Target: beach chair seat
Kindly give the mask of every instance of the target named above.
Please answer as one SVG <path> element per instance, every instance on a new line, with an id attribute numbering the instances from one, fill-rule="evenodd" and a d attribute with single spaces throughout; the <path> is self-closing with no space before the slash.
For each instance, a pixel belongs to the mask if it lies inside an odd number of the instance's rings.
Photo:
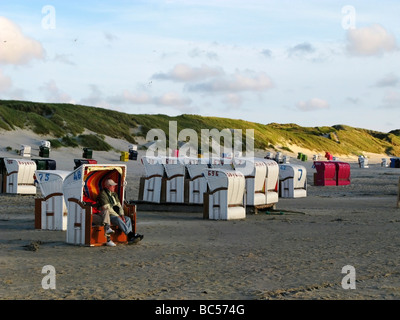
<path id="1" fill-rule="evenodd" d="M 107 240 L 105 233 L 104 226 L 93 224 L 93 207 L 75 199 L 70 199 L 68 225 L 69 223 L 69 233 L 67 233 L 68 238 L 67 242 L 73 244 L 89 246 L 101 246 L 106 244 Z M 136 206 L 132 204 L 124 203 L 124 212 L 125 216 L 130 218 L 132 222 L 132 231 L 136 234 Z M 110 235 L 111 240 L 116 243 L 128 243 L 128 237 L 116 226 L 111 224 L 111 228 L 116 232 Z"/>
<path id="2" fill-rule="evenodd" d="M 185 202 L 189 204 L 203 204 L 203 196 L 206 191 L 207 193 L 207 181 L 204 175 L 205 172 L 208 167 L 208 165 L 204 163 L 201 163 L 201 159 L 200 158 L 196 159 L 190 159 L 185 165 L 187 172 L 187 178 L 185 178 Z"/>
<path id="3" fill-rule="evenodd" d="M 256 206 L 265 205 L 267 202 L 267 189 L 265 188 L 267 175 L 267 165 L 264 159 L 260 159 L 240 158 L 235 158 L 235 170 L 243 173 L 245 177 L 246 181 L 246 205 L 251 206 Z"/>
<path id="4" fill-rule="evenodd" d="M 315 167 L 316 171 L 314 174 L 314 185 L 319 186 L 328 186 L 337 185 L 337 180 L 336 167 L 334 162 L 328 161 L 314 161 L 314 169 Z"/>
<path id="5" fill-rule="evenodd" d="M 33 160 L 23 159 L 4 158 L 2 162 L 2 167 L 4 164 L 3 175 L 3 184 L 2 188 L 3 192 L 13 194 L 30 194 L 35 195 L 37 190 L 34 179 L 34 174 L 37 168 L 36 164 Z"/>
<path id="6" fill-rule="evenodd" d="M 165 170 L 160 158 L 154 157 L 144 157 L 140 160 L 144 166 L 145 171 L 145 175 L 140 178 L 139 196 L 139 200 L 147 202 L 160 203 L 161 199 L 162 180 L 165 174 Z"/>
<path id="7" fill-rule="evenodd" d="M 300 165 L 294 164 L 280 164 L 279 183 L 280 181 L 279 193 L 280 197 L 285 198 L 292 198 L 307 197 L 307 171 L 305 167 Z"/>
<path id="8" fill-rule="evenodd" d="M 162 180 L 162 197 L 161 201 L 168 203 L 184 203 L 184 190 L 185 170 L 185 165 L 178 160 L 178 158 L 171 158 L 173 157 L 163 159 L 163 164 L 165 172 L 165 176 Z"/>
<path id="9" fill-rule="evenodd" d="M 336 161 L 335 163 L 334 161 L 336 168 L 336 182 L 338 186 L 341 185 L 350 185 L 351 181 L 350 180 L 351 173 L 350 164 L 345 162 Z"/>
<path id="10" fill-rule="evenodd" d="M 45 197 L 35 198 L 35 229 L 48 230 L 66 230 L 67 220 L 67 213 L 65 205 L 63 199 L 63 193 L 53 193 Z"/>
<path id="11" fill-rule="evenodd" d="M 67 208 L 64 200 L 63 189 L 63 180 L 71 171 L 55 170 L 35 170 L 35 182 L 38 184 L 41 191 L 41 197 L 35 198 L 35 229 L 50 230 L 61 230 L 65 231 L 67 227 Z"/>

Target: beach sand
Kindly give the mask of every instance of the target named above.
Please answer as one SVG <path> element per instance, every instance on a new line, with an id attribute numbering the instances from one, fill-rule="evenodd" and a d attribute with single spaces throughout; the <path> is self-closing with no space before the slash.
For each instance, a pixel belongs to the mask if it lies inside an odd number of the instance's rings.
<path id="1" fill-rule="evenodd" d="M 227 300 L 281 299 L 286 300 L 321 299 L 364 299 L 379 300 L 400 298 L 400 237 L 400 210 L 396 206 L 400 169 L 380 167 L 381 155 L 370 155 L 370 168 L 360 169 L 355 157 L 347 159 L 351 162 L 351 186 L 314 187 L 312 161 L 302 162 L 292 158 L 290 163 L 301 163 L 307 168 L 308 194 L 307 198 L 289 199 L 280 198 L 275 211 L 262 211 L 257 214 L 248 214 L 244 220 L 226 221 L 203 220 L 202 213 L 179 212 L 137 211 L 137 231 L 145 236 L 143 241 L 135 245 L 119 245 L 115 247 L 85 247 L 69 245 L 65 241 L 66 231 L 34 230 L 34 199 L 38 196 L 0 194 L 0 299 L 7 300 L 15 299 L 28 300 L 69 299 L 88 300 L 100 299 L 159 300 Z M 21 144 L 32 145 L 32 158 L 38 157 L 40 136 L 22 130 L 14 132 L 0 132 L 0 157 L 18 157 L 14 151 Z M 127 200 L 136 200 L 138 196 L 139 178 L 144 172 L 140 161 L 127 161 Z M 63 148 L 50 151 L 50 159 L 56 160 L 57 169 L 73 171 L 73 159 L 82 157 L 82 150 Z M 42 289 L 42 267 L 52 265 L 56 273 L 56 289 Z M 349 264 L 356 270 L 356 289 L 342 288 L 342 280 L 346 275 L 341 269 Z M 100 163 L 120 163 L 118 152 L 93 152 L 93 157 Z M 128 143 L 111 138 L 110 142 L 127 151 Z M 5 149 L 8 145 L 13 149 L 8 153 Z M 139 158 L 145 154 L 140 151 Z"/>

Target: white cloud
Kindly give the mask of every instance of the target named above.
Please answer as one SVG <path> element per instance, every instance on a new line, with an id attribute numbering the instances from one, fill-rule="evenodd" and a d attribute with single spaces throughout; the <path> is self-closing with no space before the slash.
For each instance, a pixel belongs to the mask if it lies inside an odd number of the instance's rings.
<path id="1" fill-rule="evenodd" d="M 136 105 L 145 105 L 152 104 L 153 102 L 153 98 L 147 93 L 133 93 L 128 90 L 124 90 L 121 94 L 111 96 L 106 98 L 105 100 L 109 103 L 115 105 L 133 104 Z"/>
<path id="2" fill-rule="evenodd" d="M 123 93 L 123 99 L 128 102 L 130 103 L 137 104 L 147 104 L 152 103 L 152 99 L 150 95 L 146 93 L 143 93 L 133 94 L 127 90 L 126 89 Z"/>
<path id="3" fill-rule="evenodd" d="M 313 98 L 307 101 L 299 101 L 297 104 L 297 108 L 302 111 L 313 111 L 327 109 L 329 108 L 329 106 L 328 102 L 322 99 L 317 98 Z"/>
<path id="4" fill-rule="evenodd" d="M 100 107 L 110 107 L 109 103 L 107 103 L 104 99 L 102 90 L 96 85 L 93 84 L 89 85 L 90 91 L 90 92 L 88 96 L 81 99 L 79 103 L 84 105 Z"/>
<path id="5" fill-rule="evenodd" d="M 46 96 L 46 101 L 48 102 L 61 103 L 73 103 L 74 105 L 75 101 L 71 98 L 71 96 L 64 92 L 59 89 L 55 81 L 54 80 L 50 80 L 42 86 L 41 85 L 40 90 L 44 92 Z"/>
<path id="6" fill-rule="evenodd" d="M 0 70 L 0 93 L 4 94 L 3 98 L 7 96 L 7 99 L 16 100 L 24 100 L 24 95 L 25 97 L 26 90 L 19 88 L 14 87 L 12 79 L 8 76 L 4 74 L 2 70 Z"/>
<path id="7" fill-rule="evenodd" d="M 223 70 L 220 68 L 215 67 L 215 68 L 204 65 L 200 67 L 191 67 L 185 64 L 177 64 L 172 70 L 167 73 L 160 73 L 153 75 L 153 79 L 169 80 L 181 82 L 202 80 L 206 79 L 210 77 L 217 76 L 223 74 Z"/>
<path id="8" fill-rule="evenodd" d="M 194 48 L 187 54 L 192 58 L 202 58 L 204 57 L 210 60 L 218 60 L 219 58 L 218 54 L 216 52 L 212 51 L 208 51 L 202 50 L 198 48 Z"/>
<path id="9" fill-rule="evenodd" d="M 382 53 L 393 51 L 397 49 L 397 46 L 395 37 L 387 32 L 387 30 L 378 24 L 374 24 L 368 27 L 349 29 L 347 33 L 347 41 L 348 39 L 347 48 L 348 52 L 355 55 L 361 55 L 370 56 L 384 54 Z"/>
<path id="10" fill-rule="evenodd" d="M 27 92 L 23 89 L 17 88 L 13 88 L 7 91 L 7 93 L 8 99 L 13 100 L 26 100 L 25 97 L 25 92 Z"/>
<path id="11" fill-rule="evenodd" d="M 63 54 L 55 54 L 54 61 L 62 63 L 73 66 L 76 65 L 69 57 L 71 55 Z"/>
<path id="12" fill-rule="evenodd" d="M 345 101 L 355 105 L 359 104 L 360 100 L 360 98 L 350 97 L 351 96 L 347 97 Z"/>
<path id="13" fill-rule="evenodd" d="M 188 87 L 189 91 L 218 92 L 228 92 L 251 91 L 255 91 L 259 92 L 264 91 L 270 89 L 274 86 L 272 80 L 263 72 L 259 72 L 257 73 L 248 71 L 243 73 L 239 72 L 229 76 L 215 78 L 207 82 L 196 84 Z"/>
<path id="14" fill-rule="evenodd" d="M 4 92 L 10 89 L 12 85 L 12 81 L 11 81 L 10 77 L 7 76 L 3 74 L 2 70 L 0 70 L 0 92 Z"/>
<path id="15" fill-rule="evenodd" d="M 392 90 L 391 90 L 387 92 L 386 92 L 383 98 L 383 103 L 381 107 L 381 108 L 388 109 L 396 109 L 400 108 L 400 92 Z"/>
<path id="16" fill-rule="evenodd" d="M 159 105 L 175 107 L 180 107 L 189 105 L 192 101 L 190 99 L 183 97 L 176 93 L 172 92 L 168 93 L 166 93 L 163 95 L 159 97 L 154 98 L 154 102 Z"/>
<path id="17" fill-rule="evenodd" d="M 118 36 L 115 35 L 109 32 L 105 32 L 103 33 L 106 40 L 110 42 L 117 40 L 118 40 Z"/>
<path id="18" fill-rule="evenodd" d="M 243 100 L 241 96 L 235 93 L 229 93 L 223 98 L 222 102 L 229 108 L 229 107 L 233 107 L 237 108 L 241 106 L 243 102 Z"/>
<path id="19" fill-rule="evenodd" d="M 395 75 L 393 73 L 389 73 L 391 74 L 388 74 L 377 82 L 376 85 L 378 87 L 392 87 L 396 86 L 399 82 L 399 78 Z"/>
<path id="20" fill-rule="evenodd" d="M 310 54 L 315 52 L 315 48 L 309 43 L 308 42 L 304 42 L 296 45 L 295 46 L 288 49 L 288 52 L 289 56 L 302 56 L 305 54 Z"/>
<path id="21" fill-rule="evenodd" d="M 157 107 L 170 107 L 177 110 L 188 112 L 195 110 L 191 106 L 192 100 L 181 95 L 175 92 L 168 92 L 160 96 L 151 96 L 150 94 L 141 92 L 142 93 L 133 93 L 128 90 L 124 90 L 121 94 L 110 97 L 106 99 L 109 103 L 114 104 L 120 104 L 149 105 L 153 105 Z"/>
<path id="22" fill-rule="evenodd" d="M 269 49 L 265 49 L 260 52 L 264 57 L 271 58 L 272 56 L 272 51 Z"/>
<path id="23" fill-rule="evenodd" d="M 44 58 L 44 50 L 42 46 L 39 42 L 24 35 L 19 27 L 14 23 L 8 19 L 4 17 L 0 17 L 0 63 L 13 64 L 17 65 L 26 63 L 33 59 L 40 59 Z"/>

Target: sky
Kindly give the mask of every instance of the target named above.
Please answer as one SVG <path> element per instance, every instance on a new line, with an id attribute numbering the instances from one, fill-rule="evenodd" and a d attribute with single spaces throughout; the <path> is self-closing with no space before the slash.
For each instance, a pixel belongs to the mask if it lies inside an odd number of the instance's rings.
<path id="1" fill-rule="evenodd" d="M 130 114 L 165 114 L 169 115 L 192 114 L 240 119 L 263 124 L 275 123 L 292 123 L 309 127 L 341 124 L 384 132 L 400 128 L 400 4 L 399 0 L 385 1 L 363 1 L 223 0 L 107 0 L 64 1 L 50 0 L 0 0 L 0 99 L 25 100 L 39 102 L 68 103 L 106 108 Z"/>

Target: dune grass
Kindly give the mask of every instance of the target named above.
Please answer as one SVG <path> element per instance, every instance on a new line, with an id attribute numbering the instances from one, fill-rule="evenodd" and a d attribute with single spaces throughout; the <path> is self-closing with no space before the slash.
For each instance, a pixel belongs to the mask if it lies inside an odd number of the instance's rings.
<path id="1" fill-rule="evenodd" d="M 138 137 L 146 137 L 148 131 L 155 128 L 163 130 L 168 140 L 170 121 L 177 121 L 178 133 L 182 130 L 188 128 L 195 130 L 199 138 L 202 129 L 216 129 L 220 131 L 224 129 L 242 129 L 242 140 L 245 144 L 246 129 L 254 129 L 255 148 L 263 149 L 278 148 L 285 150 L 290 150 L 289 145 L 296 145 L 314 152 L 323 152 L 328 151 L 334 154 L 359 155 L 364 152 L 379 153 L 384 153 L 395 156 L 400 156 L 400 130 L 396 130 L 386 133 L 342 125 L 315 127 L 302 127 L 296 124 L 280 124 L 276 123 L 264 124 L 235 119 L 184 114 L 173 117 L 161 114 L 152 115 L 146 114 L 129 114 L 107 109 L 80 105 L 47 103 L 7 100 L 0 100 L 0 129 L 11 130 L 18 128 L 30 129 L 47 139 L 52 141 L 52 146 L 89 147 L 95 150 L 109 150 L 113 148 L 104 141 L 104 136 L 123 139 L 130 143 L 136 143 Z M 85 134 L 85 130 L 92 132 L 92 134 Z"/>

